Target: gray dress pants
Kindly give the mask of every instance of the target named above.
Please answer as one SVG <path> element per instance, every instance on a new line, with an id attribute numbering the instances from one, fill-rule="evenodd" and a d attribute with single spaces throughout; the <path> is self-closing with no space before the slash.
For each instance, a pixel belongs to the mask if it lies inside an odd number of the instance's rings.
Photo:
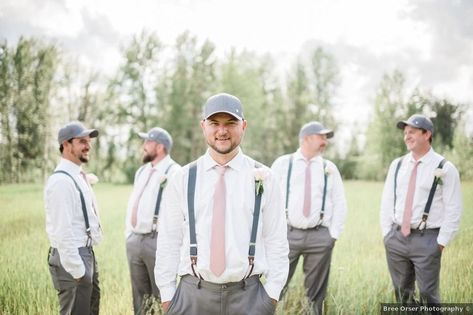
<path id="1" fill-rule="evenodd" d="M 157 233 L 139 234 L 132 233 L 127 239 L 126 244 L 127 257 L 131 279 L 133 299 L 134 314 L 145 314 L 148 309 L 152 306 L 149 299 L 152 296 L 159 301 L 160 297 L 158 289 L 155 282 L 154 272 L 155 264 Z"/>
<path id="2" fill-rule="evenodd" d="M 393 225 L 391 231 L 385 236 L 384 241 L 388 266 L 395 291 L 397 301 L 401 303 L 410 303 L 414 302 L 415 292 L 415 282 L 416 280 L 420 292 L 421 302 L 430 304 L 435 303 L 440 303 L 439 290 L 439 278 L 441 262 L 441 253 L 437 240 L 439 229 L 426 229 L 422 235 L 419 230 L 411 230 L 411 234 L 406 237 L 402 235 L 399 226 Z"/>
<path id="3" fill-rule="evenodd" d="M 289 272 L 287 282 L 282 294 L 284 294 L 290 281 L 293 276 L 297 266 L 300 256 L 303 256 L 303 270 L 305 278 L 304 284 L 306 289 L 306 293 L 311 305 L 311 309 L 307 313 L 323 314 L 323 307 L 328 285 L 331 260 L 332 253 L 335 241 L 331 236 L 327 227 L 323 227 L 306 229 L 299 229 L 288 226 L 289 258 Z"/>
<path id="4" fill-rule="evenodd" d="M 252 276 L 245 280 L 238 282 L 219 284 L 212 283 L 202 280 L 190 275 L 186 275 L 181 278 L 176 292 L 170 304 L 167 314 L 170 315 L 269 315 L 274 314 L 276 306 L 272 302 L 271 298 L 267 294 L 257 275 Z"/>
<path id="5" fill-rule="evenodd" d="M 48 259 L 49 269 L 54 287 L 58 293 L 59 302 L 61 315 L 70 315 L 99 314 L 100 293 L 97 264 L 92 247 L 82 247 L 78 249 L 85 266 L 85 274 L 80 281 L 76 281 L 63 267 L 60 262 L 60 257 L 58 252 L 55 248 L 51 248 L 49 252 Z"/>

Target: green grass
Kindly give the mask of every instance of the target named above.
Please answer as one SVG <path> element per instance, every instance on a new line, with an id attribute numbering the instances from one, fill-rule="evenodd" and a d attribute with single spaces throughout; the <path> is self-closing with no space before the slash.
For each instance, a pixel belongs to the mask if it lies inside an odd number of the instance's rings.
<path id="1" fill-rule="evenodd" d="M 7 185 L 0 188 L 0 314 L 56 314 L 58 309 L 56 293 L 52 285 L 46 262 L 48 244 L 44 226 L 44 212 L 42 187 L 38 185 Z M 358 182 L 346 182 L 346 189 L 349 212 L 344 232 L 334 249 L 327 302 L 328 314 L 379 314 L 379 302 L 390 302 L 394 301 L 379 224 L 379 208 L 382 183 Z M 99 263 L 102 294 L 101 305 L 101 314 L 132 314 L 131 293 L 124 241 L 124 220 L 127 200 L 131 187 L 102 184 L 98 184 L 96 188 L 101 211 L 102 224 L 105 236 L 104 242 L 95 249 Z M 441 299 L 446 302 L 473 302 L 473 263 L 471 245 L 473 238 L 473 183 L 463 183 L 464 211 L 459 232 L 453 242 L 445 249 L 442 259 L 441 282 Z M 307 303 L 304 298 L 303 275 L 299 270 L 290 285 L 290 289 L 284 300 L 279 303 L 277 314 L 304 314 Z"/>

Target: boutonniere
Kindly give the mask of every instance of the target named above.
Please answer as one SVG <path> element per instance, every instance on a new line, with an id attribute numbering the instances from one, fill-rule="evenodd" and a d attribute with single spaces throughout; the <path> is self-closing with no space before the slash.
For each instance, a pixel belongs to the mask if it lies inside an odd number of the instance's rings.
<path id="1" fill-rule="evenodd" d="M 164 189 L 167 183 L 167 177 L 166 175 L 162 175 L 160 179 L 160 188 Z"/>
<path id="2" fill-rule="evenodd" d="M 333 172 L 331 168 L 327 165 L 324 169 L 324 173 L 327 177 L 328 176 Z"/>
<path id="3" fill-rule="evenodd" d="M 255 187 L 255 191 L 256 195 L 262 195 L 263 191 L 264 193 L 264 188 L 263 183 L 268 174 L 267 171 L 261 168 L 256 168 L 254 169 Z"/>
<path id="4" fill-rule="evenodd" d="M 437 181 L 438 184 L 441 185 L 443 184 L 443 178 L 445 174 L 445 170 L 444 170 L 440 168 L 436 168 L 434 171 L 434 180 Z"/>
<path id="5" fill-rule="evenodd" d="M 98 177 L 95 174 L 91 173 L 87 173 L 89 174 L 86 174 L 86 178 L 88 182 L 90 185 L 94 185 L 99 181 Z"/>

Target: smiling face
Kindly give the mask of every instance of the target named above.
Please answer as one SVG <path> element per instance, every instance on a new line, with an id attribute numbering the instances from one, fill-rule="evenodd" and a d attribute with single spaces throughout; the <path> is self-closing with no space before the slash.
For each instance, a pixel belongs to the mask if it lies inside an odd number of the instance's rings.
<path id="1" fill-rule="evenodd" d="M 431 136 L 431 132 L 427 131 L 407 125 L 404 129 L 404 141 L 406 145 L 407 149 L 417 156 L 423 156 L 430 148 L 430 142 L 429 140 Z"/>
<path id="2" fill-rule="evenodd" d="M 212 153 L 223 156 L 233 156 L 235 155 L 240 144 L 246 128 L 246 121 L 242 121 L 227 113 L 218 113 L 211 116 L 207 119 L 201 122 L 201 126 L 205 138 Z"/>
<path id="3" fill-rule="evenodd" d="M 67 141 L 63 141 L 63 157 L 69 160 L 78 165 L 89 162 L 89 152 L 92 146 L 91 143 L 91 138 L 88 136 L 80 138 L 73 138 L 71 142 Z"/>

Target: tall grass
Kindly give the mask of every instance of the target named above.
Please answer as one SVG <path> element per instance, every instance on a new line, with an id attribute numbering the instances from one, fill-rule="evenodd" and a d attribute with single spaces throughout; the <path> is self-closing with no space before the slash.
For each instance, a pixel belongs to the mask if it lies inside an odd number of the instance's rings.
<path id="1" fill-rule="evenodd" d="M 38 185 L 7 185 L 0 188 L 0 315 L 19 314 L 56 314 L 58 309 L 56 293 L 52 285 L 46 261 L 49 246 L 44 228 L 44 210 L 42 192 L 42 187 Z M 382 184 L 370 182 L 346 182 L 346 189 L 349 211 L 344 233 L 335 245 L 326 306 L 329 314 L 379 314 L 379 303 L 394 301 L 379 225 L 379 207 Z M 124 232 L 124 221 L 126 203 L 131 187 L 102 184 L 98 184 L 96 188 L 101 211 L 102 224 L 105 236 L 104 242 L 96 248 L 102 292 L 101 307 L 101 314 L 132 314 L 131 291 L 125 249 Z M 463 183 L 464 211 L 460 231 L 454 240 L 444 251 L 442 259 L 441 282 L 441 295 L 444 302 L 473 302 L 473 263 L 471 245 L 473 238 L 473 183 Z M 304 297 L 303 276 L 299 269 L 292 281 L 288 293 L 278 307 L 277 314 L 304 314 L 307 307 L 307 302 Z"/>

